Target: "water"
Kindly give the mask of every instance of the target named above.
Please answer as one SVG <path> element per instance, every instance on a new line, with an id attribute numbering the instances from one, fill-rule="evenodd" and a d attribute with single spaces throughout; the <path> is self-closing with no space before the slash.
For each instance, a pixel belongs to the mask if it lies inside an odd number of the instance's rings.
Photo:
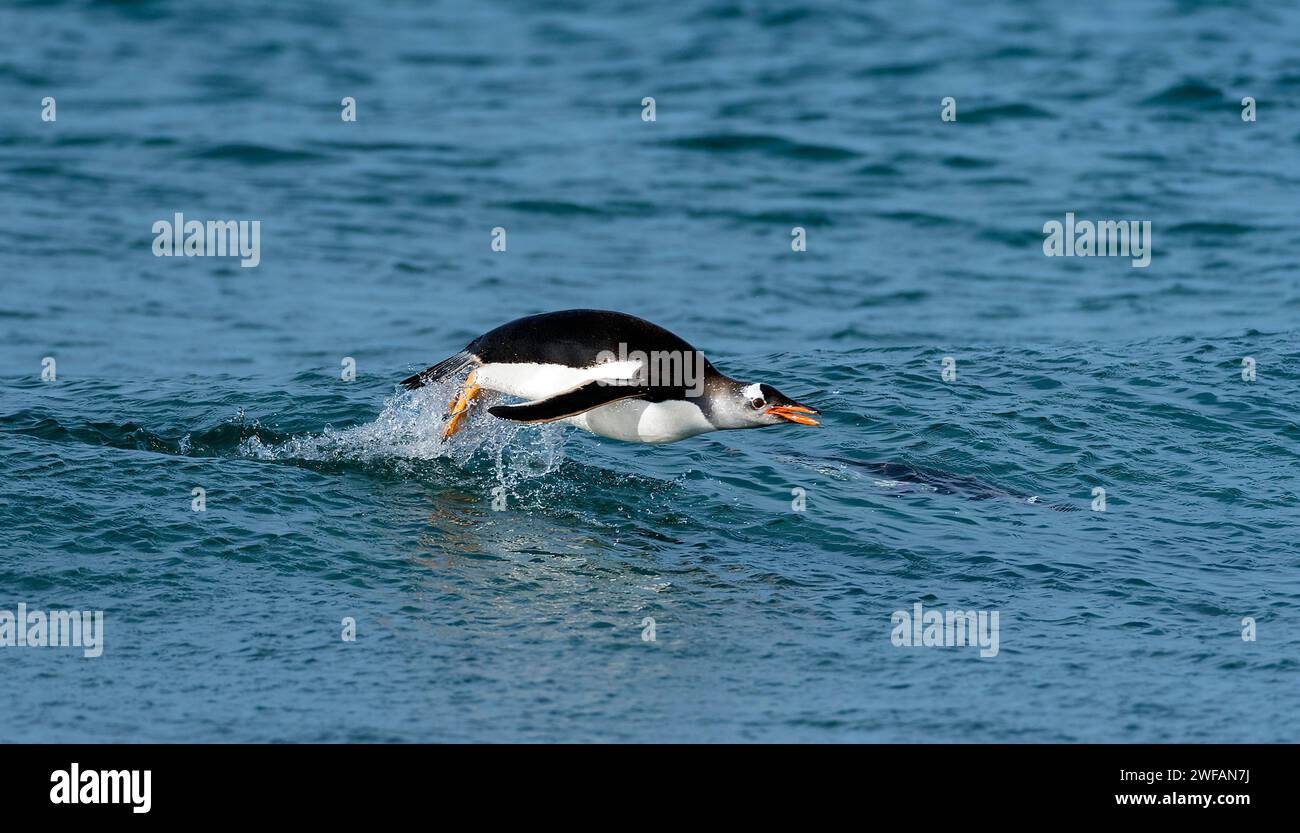
<path id="1" fill-rule="evenodd" d="M 11 647 L 0 653 L 0 739 L 11 741 L 765 740 L 798 741 L 1293 741 L 1297 737 L 1298 571 L 1297 127 L 1300 13 L 1270 4 L 993 3 L 977 14 L 930 3 L 689 3 L 328 3 L 30 2 L 0 10 L 0 608 L 105 610 L 105 653 Z M 446 390 L 399 395 L 393 383 L 517 315 L 581 306 L 621 309 L 669 326 L 736 378 L 767 382 L 824 410 L 824 427 L 720 433 L 657 448 L 625 445 L 560 428 L 514 428 L 482 415 L 450 446 L 436 436 Z M 1069 212 L 1088 219 L 1151 219 L 1155 256 L 1146 270 L 1118 258 L 1044 258 L 1042 224 Z M 247 270 L 230 258 L 154 258 L 152 223 L 173 216 L 261 220 L 261 265 Z M 894 647 L 890 614 L 920 602 L 928 608 L 998 611 L 1001 650 Z M 940 121 L 940 98 L 957 99 L 957 123 Z M 1240 120 L 1244 95 L 1258 99 L 1258 122 Z M 357 122 L 339 119 L 341 97 L 357 99 Z M 42 97 L 56 97 L 57 122 L 40 121 Z M 792 227 L 807 229 L 808 251 L 791 252 Z M 489 248 L 495 226 L 508 229 L 507 252 Z M 656 97 L 657 121 L 641 121 L 642 97 Z M 57 383 L 40 380 L 44 357 L 57 359 Z M 1241 380 L 1243 357 L 1257 360 L 1257 381 Z M 206 512 L 190 511 L 194 487 L 206 489 Z M 940 379 L 944 356 L 956 359 L 957 381 Z M 1106 512 L 1091 511 L 1094 487 L 1106 489 Z M 343 618 L 356 619 L 357 641 L 341 640 Z M 1242 640 L 1243 617 L 1256 619 L 1257 641 Z"/>

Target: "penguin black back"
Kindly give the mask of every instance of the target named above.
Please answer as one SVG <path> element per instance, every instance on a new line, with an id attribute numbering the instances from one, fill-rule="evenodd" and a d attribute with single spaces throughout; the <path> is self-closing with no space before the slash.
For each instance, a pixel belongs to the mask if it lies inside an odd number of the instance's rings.
<path id="1" fill-rule="evenodd" d="M 601 354 L 639 351 L 675 351 L 685 354 L 696 352 L 689 343 L 664 328 L 638 317 L 615 311 L 584 309 L 573 309 L 522 317 L 491 330 L 469 343 L 464 351 L 476 356 L 484 363 L 520 363 L 559 364 L 574 367 L 588 367 L 596 364 Z"/>

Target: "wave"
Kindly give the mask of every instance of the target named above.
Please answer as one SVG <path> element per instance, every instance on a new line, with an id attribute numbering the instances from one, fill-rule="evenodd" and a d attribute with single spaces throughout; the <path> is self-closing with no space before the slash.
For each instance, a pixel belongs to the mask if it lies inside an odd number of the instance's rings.
<path id="1" fill-rule="evenodd" d="M 1226 104 L 1228 100 L 1218 88 L 1196 79 L 1188 79 L 1171 86 L 1145 99 L 1142 104 L 1195 108 L 1219 106 Z"/>
<path id="2" fill-rule="evenodd" d="M 261 144 L 247 143 L 229 143 L 214 146 L 189 154 L 190 158 L 204 160 L 230 161 L 250 165 L 268 165 L 313 162 L 317 162 L 327 158 L 325 155 L 309 151 L 283 149 Z"/>
<path id="3" fill-rule="evenodd" d="M 858 152 L 842 146 L 793 141 L 779 136 L 766 134 L 728 133 L 713 133 L 669 140 L 663 143 L 670 147 L 716 153 L 741 152 L 756 152 L 777 157 L 810 161 L 840 161 L 860 157 Z"/>

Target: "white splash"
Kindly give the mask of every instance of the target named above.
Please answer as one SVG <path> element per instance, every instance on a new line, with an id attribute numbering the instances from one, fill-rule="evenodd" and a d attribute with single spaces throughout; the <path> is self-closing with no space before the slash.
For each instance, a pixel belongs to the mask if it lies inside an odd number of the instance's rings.
<path id="1" fill-rule="evenodd" d="M 476 455 L 494 458 L 498 482 L 509 487 L 524 479 L 542 476 L 558 468 L 564 457 L 563 452 L 566 430 L 562 424 L 527 426 L 499 419 L 486 412 L 492 401 L 483 395 L 457 434 L 447 440 L 442 439 L 447 407 L 459 383 L 435 384 L 409 392 L 403 390 L 386 400 L 380 414 L 370 423 L 345 429 L 326 428 L 320 433 L 293 437 L 282 443 L 268 445 L 256 436 L 243 440 L 238 453 L 255 459 L 285 461 L 293 460 L 370 463 L 446 459 L 465 469 Z"/>

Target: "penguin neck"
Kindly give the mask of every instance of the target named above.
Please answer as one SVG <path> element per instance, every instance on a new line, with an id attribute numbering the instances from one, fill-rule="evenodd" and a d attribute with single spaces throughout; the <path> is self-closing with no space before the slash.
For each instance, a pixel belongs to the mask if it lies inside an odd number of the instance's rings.
<path id="1" fill-rule="evenodd" d="M 748 421 L 744 420 L 745 413 L 742 407 L 744 398 L 743 393 L 746 383 L 734 379 L 723 374 L 710 366 L 706 374 L 704 395 L 700 399 L 698 404 L 707 420 L 719 430 L 733 428 L 750 427 Z"/>

